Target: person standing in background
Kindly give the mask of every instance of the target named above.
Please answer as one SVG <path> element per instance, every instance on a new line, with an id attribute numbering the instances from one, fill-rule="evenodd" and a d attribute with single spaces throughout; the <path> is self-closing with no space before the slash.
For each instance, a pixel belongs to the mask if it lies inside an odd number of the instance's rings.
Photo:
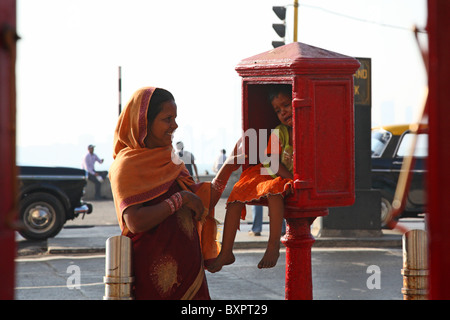
<path id="1" fill-rule="evenodd" d="M 263 206 L 257 205 L 253 205 L 252 208 L 253 219 L 252 223 L 252 227 L 248 234 L 251 236 L 261 236 L 262 229 L 263 223 Z M 286 222 L 284 218 L 283 220 L 282 227 L 282 231 L 281 235 L 285 235 L 286 231 Z"/>
<path id="2" fill-rule="evenodd" d="M 82 163 L 82 167 L 88 174 L 88 180 L 94 183 L 95 187 L 95 199 L 97 200 L 104 199 L 101 195 L 101 184 L 106 176 L 108 172 L 99 172 L 95 171 L 95 162 L 102 164 L 104 160 L 99 158 L 94 152 L 95 145 L 88 145 L 88 153 L 84 157 Z"/>
<path id="3" fill-rule="evenodd" d="M 253 206 L 252 207 L 253 218 L 252 227 L 250 231 L 249 230 L 249 235 L 256 236 L 261 236 L 262 227 L 263 221 L 263 207 L 259 205 L 255 205 Z"/>
<path id="4" fill-rule="evenodd" d="M 176 147 L 178 155 L 183 162 L 184 162 L 186 167 L 190 174 L 194 179 L 196 183 L 200 182 L 198 175 L 197 167 L 195 163 L 195 159 L 193 154 L 188 151 L 184 150 L 184 146 L 183 142 L 180 141 L 176 143 Z M 195 172 L 195 177 L 193 173 L 194 173 Z"/>
<path id="5" fill-rule="evenodd" d="M 213 167 L 213 172 L 216 173 L 218 172 L 227 158 L 226 155 L 226 150 L 224 149 L 222 149 L 220 154 L 215 161 Z"/>

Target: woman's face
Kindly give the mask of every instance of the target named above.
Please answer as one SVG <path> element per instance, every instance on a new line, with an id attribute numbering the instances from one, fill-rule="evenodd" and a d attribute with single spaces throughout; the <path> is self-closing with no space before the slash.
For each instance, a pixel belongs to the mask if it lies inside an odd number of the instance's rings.
<path id="1" fill-rule="evenodd" d="M 161 104 L 162 109 L 160 113 L 156 117 L 153 122 L 148 124 L 147 131 L 147 135 L 144 141 L 147 148 L 151 148 L 162 147 L 167 146 L 172 144 L 172 140 L 174 131 L 178 128 L 178 126 L 175 120 L 177 116 L 177 107 L 174 101 L 166 101 Z"/>
<path id="2" fill-rule="evenodd" d="M 290 127 L 292 127 L 292 99 L 287 95 L 283 93 L 279 93 L 272 101 L 272 105 L 277 116 L 281 123 Z"/>

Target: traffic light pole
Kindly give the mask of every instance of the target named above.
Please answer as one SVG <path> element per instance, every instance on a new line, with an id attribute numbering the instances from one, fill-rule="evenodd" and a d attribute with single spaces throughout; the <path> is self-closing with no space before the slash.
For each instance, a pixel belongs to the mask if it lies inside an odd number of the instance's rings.
<path id="1" fill-rule="evenodd" d="M 298 0 L 294 0 L 294 19 L 293 42 L 297 42 L 297 38 L 298 20 L 298 6 L 299 8 Z"/>

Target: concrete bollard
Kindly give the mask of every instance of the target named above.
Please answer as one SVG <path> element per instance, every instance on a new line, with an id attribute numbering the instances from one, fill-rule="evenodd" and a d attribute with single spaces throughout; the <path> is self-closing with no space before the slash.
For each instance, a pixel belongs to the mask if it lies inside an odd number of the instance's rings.
<path id="1" fill-rule="evenodd" d="M 426 300 L 428 292 L 428 266 L 427 243 L 427 235 L 425 231 L 421 230 L 410 230 L 403 235 L 403 268 L 401 272 L 403 276 L 403 285 L 402 292 L 404 300 Z"/>
<path id="2" fill-rule="evenodd" d="M 107 239 L 106 244 L 105 273 L 104 281 L 105 287 L 105 293 L 104 300 L 130 300 L 134 299 L 133 290 L 134 277 L 132 259 L 132 243 L 131 239 L 125 236 L 114 236 Z"/>

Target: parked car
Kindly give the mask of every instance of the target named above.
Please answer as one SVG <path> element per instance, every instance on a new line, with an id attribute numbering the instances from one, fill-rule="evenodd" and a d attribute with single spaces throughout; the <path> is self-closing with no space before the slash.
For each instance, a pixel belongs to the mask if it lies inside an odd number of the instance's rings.
<path id="1" fill-rule="evenodd" d="M 43 240 L 57 235 L 64 225 L 67 220 L 71 220 L 76 218 L 81 214 L 89 214 L 93 211 L 92 204 L 81 201 L 87 181 L 87 177 L 85 171 L 81 169 L 62 167 L 52 167 L 18 166 L 19 176 L 18 175 L 19 184 L 19 218 L 24 227 L 19 232 L 24 238 L 32 240 Z"/>
<path id="2" fill-rule="evenodd" d="M 393 125 L 373 128 L 371 145 L 372 149 L 372 170 L 371 174 L 372 188 L 381 190 L 381 222 L 383 226 L 391 219 L 392 203 L 397 186 L 397 184 L 404 157 L 410 155 L 413 139 L 415 134 L 411 131 L 409 125 Z M 409 190 L 408 189 L 404 210 L 400 217 L 415 217 L 422 215 L 426 212 L 426 190 L 425 185 L 426 165 L 426 161 L 428 154 L 428 134 L 424 125 L 422 132 L 417 135 L 417 141 L 414 153 L 414 165 L 412 171 L 412 177 Z"/>

